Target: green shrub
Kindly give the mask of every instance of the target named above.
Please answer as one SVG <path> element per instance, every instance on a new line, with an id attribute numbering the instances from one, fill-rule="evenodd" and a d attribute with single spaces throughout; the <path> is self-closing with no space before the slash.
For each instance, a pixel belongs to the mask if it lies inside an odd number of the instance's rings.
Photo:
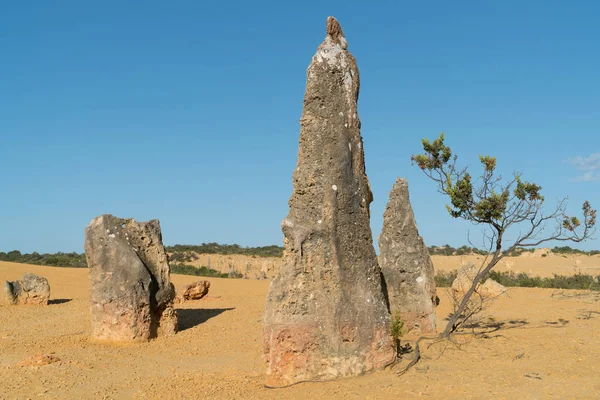
<path id="1" fill-rule="evenodd" d="M 451 287 L 452 283 L 456 278 L 458 273 L 456 270 L 455 270 L 447 272 L 448 271 L 441 271 L 436 274 L 434 278 L 436 286 L 437 287 Z"/>
<path id="2" fill-rule="evenodd" d="M 570 276 L 566 276 L 554 274 L 553 277 L 532 277 L 525 273 L 517 273 L 510 271 L 502 272 L 496 271 L 492 271 L 482 279 L 482 282 L 490 278 L 506 287 L 526 287 L 564 289 L 570 289 L 593 290 L 600 291 L 600 275 L 596 276 L 578 273 Z M 438 272 L 435 277 L 436 287 L 451 287 L 452 283 L 457 275 L 457 270 L 448 272 L 443 271 Z"/>
<path id="3" fill-rule="evenodd" d="M 199 276 L 211 277 L 228 278 L 230 274 L 220 272 L 210 268 L 205 267 L 207 266 L 197 267 L 186 264 L 171 264 L 171 273 L 176 274 L 190 275 Z"/>
<path id="4" fill-rule="evenodd" d="M 429 254 L 432 255 L 445 255 L 443 256 L 464 255 L 474 254 L 481 255 L 487 255 L 488 253 L 487 251 L 478 249 L 474 247 L 471 247 L 464 245 L 456 249 L 447 244 L 443 246 L 432 246 L 428 247 Z"/>
<path id="5" fill-rule="evenodd" d="M 166 250 L 171 253 L 175 253 L 194 252 L 204 254 L 222 254 L 226 255 L 235 254 L 264 257 L 281 257 L 283 254 L 283 247 L 274 245 L 258 247 L 242 247 L 236 244 L 231 245 L 214 243 L 203 243 L 200 245 L 182 245 L 166 246 Z"/>
<path id="6" fill-rule="evenodd" d="M 578 273 L 570 276 L 566 276 L 554 274 L 553 277 L 531 277 L 525 273 L 503 272 L 492 271 L 485 279 L 490 278 L 507 287 L 533 287 L 542 288 L 567 289 L 600 290 L 600 276 L 595 276 Z"/>
<path id="7" fill-rule="evenodd" d="M 395 344 L 396 350 L 400 355 L 401 349 L 401 338 L 404 334 L 404 323 L 399 312 L 397 312 L 392 318 L 390 332 Z"/>
<path id="8" fill-rule="evenodd" d="M 533 248 L 529 248 L 517 247 L 510 252 L 506 251 L 504 253 L 505 256 L 517 257 L 526 252 L 532 253 L 536 250 Z"/>
<path id="9" fill-rule="evenodd" d="M 4 261 L 37 265 L 78 268 L 87 268 L 86 258 L 84 253 L 80 254 L 74 252 L 70 253 L 64 253 L 60 252 L 52 254 L 40 254 L 36 252 L 22 254 L 19 250 L 14 250 L 7 253 L 0 252 L 0 261 Z"/>

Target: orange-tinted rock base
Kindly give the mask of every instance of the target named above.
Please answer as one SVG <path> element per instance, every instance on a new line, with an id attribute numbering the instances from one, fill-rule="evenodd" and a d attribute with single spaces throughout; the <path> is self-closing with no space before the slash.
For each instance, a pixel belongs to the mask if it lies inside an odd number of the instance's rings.
<path id="1" fill-rule="evenodd" d="M 327 343 L 327 338 L 312 332 L 319 332 L 319 328 L 315 326 L 294 326 L 292 327 L 277 327 L 265 328 L 263 335 L 264 356 L 267 363 L 267 368 L 265 385 L 270 388 L 283 387 L 302 382 L 313 381 L 326 381 L 338 378 L 360 375 L 372 371 L 384 368 L 395 360 L 396 356 L 394 349 L 389 346 L 390 340 L 387 332 L 375 332 L 373 340 L 366 355 L 351 351 L 355 345 L 350 342 L 343 342 L 339 344 L 342 350 L 332 348 L 327 352 L 327 346 L 333 347 L 331 343 Z M 349 349 L 342 349 L 345 345 Z"/>

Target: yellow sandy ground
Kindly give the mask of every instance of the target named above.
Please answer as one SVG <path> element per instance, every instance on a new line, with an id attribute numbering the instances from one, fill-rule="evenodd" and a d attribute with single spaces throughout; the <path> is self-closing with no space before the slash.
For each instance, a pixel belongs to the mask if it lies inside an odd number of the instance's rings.
<path id="1" fill-rule="evenodd" d="M 546 289 L 516 289 L 510 291 L 510 297 L 496 300 L 479 330 L 487 333 L 476 338 L 470 335 L 457 337 L 462 347 L 441 343 L 424 350 L 424 360 L 403 377 L 396 376 L 394 370 L 381 371 L 364 376 L 326 383 L 305 383 L 286 389 L 270 390 L 262 387 L 264 367 L 261 351 L 261 322 L 268 281 L 211 279 L 209 298 L 179 305 L 181 331 L 172 338 L 160 338 L 143 344 L 123 345 L 96 343 L 89 340 L 90 318 L 87 297 L 87 270 L 32 266 L 0 262 L 0 279 L 18 279 L 27 271 L 47 277 L 52 287 L 52 304 L 46 307 L 32 306 L 0 306 L 0 399 L 212 399 L 410 399 L 414 398 L 445 399 L 550 399 L 600 399 L 600 300 L 600 296 L 583 292 L 562 292 L 566 297 Z M 62 361 L 40 367 L 22 367 L 15 364 L 35 354 L 51 354 Z M 438 293 L 442 301 L 437 309 L 438 325 L 442 326 L 451 306 L 442 288 Z M 197 277 L 173 275 L 173 280 L 177 287 L 195 281 Z"/>

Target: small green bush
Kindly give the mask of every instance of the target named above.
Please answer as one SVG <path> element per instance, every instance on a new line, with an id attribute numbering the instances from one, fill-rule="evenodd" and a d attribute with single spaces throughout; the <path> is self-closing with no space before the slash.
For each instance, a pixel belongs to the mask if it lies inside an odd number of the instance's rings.
<path id="1" fill-rule="evenodd" d="M 170 253 L 176 253 L 195 252 L 201 254 L 222 254 L 226 255 L 235 254 L 263 257 L 281 257 L 283 254 L 283 247 L 275 245 L 258 247 L 245 247 L 235 244 L 230 245 L 226 244 L 219 244 L 214 242 L 212 243 L 203 243 L 200 245 L 182 245 L 166 246 L 166 250 Z"/>
<path id="2" fill-rule="evenodd" d="M 510 252 L 510 253 L 506 251 L 505 250 L 504 255 L 513 257 L 517 257 L 526 252 L 532 253 L 536 250 L 533 248 L 528 248 L 518 247 L 514 249 Z"/>
<path id="3" fill-rule="evenodd" d="M 22 254 L 19 250 L 14 250 L 7 253 L 0 252 L 0 261 L 4 261 L 37 265 L 78 268 L 87 268 L 87 264 L 85 254 L 79 254 L 74 252 L 70 253 L 65 253 L 61 252 L 50 254 L 40 254 L 36 252 Z"/>
<path id="4" fill-rule="evenodd" d="M 197 267 L 186 264 L 171 264 L 171 273 L 176 274 L 190 275 L 199 276 L 211 277 L 228 278 L 230 277 L 228 273 L 221 273 L 213 269 L 205 267 L 207 266 Z M 239 276 L 231 276 L 236 278 Z"/>
<path id="5" fill-rule="evenodd" d="M 532 277 L 525 273 L 491 271 L 488 275 L 483 278 L 482 282 L 490 278 L 506 287 L 528 287 L 562 289 L 570 289 L 591 290 L 600 291 L 600 275 L 596 276 L 578 273 L 570 276 L 566 276 L 554 274 L 553 277 Z M 440 271 L 435 277 L 436 287 L 451 287 L 452 283 L 457 275 L 457 270 L 448 272 Z"/>
<path id="6" fill-rule="evenodd" d="M 399 312 L 397 312 L 392 318 L 390 332 L 395 344 L 396 350 L 400 355 L 401 349 L 401 338 L 404 334 L 404 323 Z"/>
<path id="7" fill-rule="evenodd" d="M 456 279 L 458 272 L 455 270 L 447 272 L 448 271 L 441 271 L 436 274 L 434 278 L 436 286 L 437 287 L 450 287 L 455 279 Z"/>

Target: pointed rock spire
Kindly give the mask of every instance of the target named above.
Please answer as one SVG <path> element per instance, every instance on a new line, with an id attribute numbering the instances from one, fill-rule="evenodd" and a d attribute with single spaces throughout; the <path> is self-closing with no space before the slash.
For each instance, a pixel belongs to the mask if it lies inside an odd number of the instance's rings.
<path id="1" fill-rule="evenodd" d="M 267 367 L 267 386 L 280 387 L 304 381 L 325 380 L 356 375 L 384 367 L 394 361 L 396 355 L 390 332 L 390 316 L 382 286 L 381 273 L 374 250 L 369 221 L 369 208 L 372 196 L 365 170 L 363 147 L 357 110 L 359 75 L 355 59 L 347 50 L 347 44 L 338 21 L 331 17 L 327 18 L 327 36 L 317 50 L 307 71 L 307 82 L 302 116 L 297 166 L 293 174 L 294 190 L 289 202 L 289 213 L 282 223 L 284 238 L 284 255 L 282 267 L 271 283 L 266 303 L 263 330 L 263 346 Z"/>
<path id="2" fill-rule="evenodd" d="M 383 228 L 378 240 L 380 249 L 380 263 L 386 286 L 392 316 L 399 314 L 404 323 L 404 328 L 408 331 L 418 331 L 424 333 L 436 333 L 435 310 L 436 298 L 433 264 L 423 240 L 419 235 L 409 197 L 408 185 L 406 179 L 398 178 L 390 194 L 390 198 L 384 213 Z"/>

